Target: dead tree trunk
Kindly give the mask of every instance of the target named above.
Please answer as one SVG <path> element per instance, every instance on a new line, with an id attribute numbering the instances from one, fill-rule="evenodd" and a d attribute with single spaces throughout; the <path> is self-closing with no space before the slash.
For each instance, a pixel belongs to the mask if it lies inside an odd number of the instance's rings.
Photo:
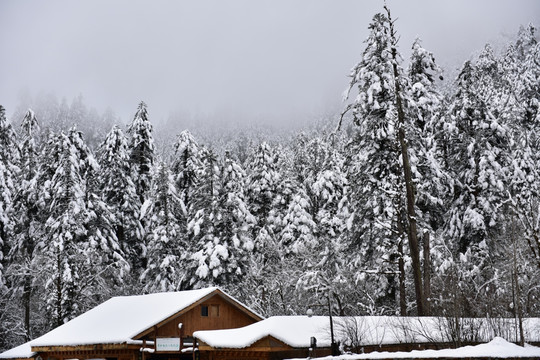
<path id="1" fill-rule="evenodd" d="M 425 308 L 424 309 L 425 314 L 423 315 L 429 316 L 431 311 L 430 310 L 431 285 L 431 279 L 430 272 L 431 268 L 430 251 L 430 237 L 429 232 L 425 231 L 423 238 L 423 253 L 424 257 L 423 276 L 423 294 L 425 303 L 424 304 Z"/>
<path id="2" fill-rule="evenodd" d="M 398 138 L 401 150 L 404 177 L 406 189 L 406 194 L 408 229 L 407 231 L 411 256 L 417 308 L 417 312 L 419 316 L 425 316 L 422 280 L 422 272 L 420 262 L 415 209 L 415 198 L 411 167 L 408 152 L 408 146 L 405 134 L 405 115 L 401 93 L 402 89 L 399 80 L 399 73 L 397 65 L 397 55 L 396 44 L 397 40 L 390 14 L 390 10 L 385 6 L 388 16 L 390 27 L 390 35 L 392 43 L 392 47 L 391 51 L 394 77 L 396 104 L 398 119 Z"/>
<path id="3" fill-rule="evenodd" d="M 407 316 L 406 294 L 405 277 L 405 268 L 403 256 L 404 256 L 403 249 L 403 240 L 401 237 L 398 244 L 399 260 L 398 259 L 399 274 L 399 291 L 400 297 L 399 301 L 400 305 L 400 316 Z"/>
<path id="4" fill-rule="evenodd" d="M 399 210 L 398 213 L 398 220 L 397 224 L 399 240 L 398 241 L 398 249 L 399 257 L 398 261 L 399 279 L 399 294 L 400 316 L 407 316 L 406 292 L 405 277 L 405 268 L 404 257 L 403 240 L 404 233 L 402 216 Z"/>

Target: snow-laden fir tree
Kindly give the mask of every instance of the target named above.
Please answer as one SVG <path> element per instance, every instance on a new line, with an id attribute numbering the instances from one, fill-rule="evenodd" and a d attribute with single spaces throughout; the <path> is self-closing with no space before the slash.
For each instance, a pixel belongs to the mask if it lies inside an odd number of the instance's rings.
<path id="1" fill-rule="evenodd" d="M 11 244 L 9 259 L 11 264 L 10 268 L 11 286 L 12 290 L 20 299 L 23 310 L 22 325 L 25 341 L 32 339 L 31 304 L 35 285 L 35 275 L 38 270 L 35 261 L 35 247 L 38 240 L 43 234 L 42 220 L 43 216 L 38 201 L 41 191 L 37 183 L 39 146 L 36 141 L 36 134 L 38 130 L 38 122 L 33 111 L 29 109 L 26 113 L 21 124 L 20 160 L 18 164 L 20 171 L 17 175 L 17 191 L 14 201 L 14 234 Z"/>
<path id="2" fill-rule="evenodd" d="M 84 227 L 85 189 L 84 177 L 88 165 L 82 158 L 68 135 L 61 133 L 55 137 L 51 137 L 44 149 L 45 158 L 43 162 L 44 168 L 40 170 L 45 196 L 39 200 L 44 202 L 49 213 L 45 226 L 45 235 L 40 239 L 37 245 L 40 253 L 40 265 L 42 269 L 44 292 L 46 296 L 46 308 L 53 327 L 59 326 L 77 315 L 82 310 L 78 308 L 77 300 L 81 293 L 79 286 L 81 282 L 80 273 L 86 269 L 83 265 L 85 261 L 82 249 L 82 242 L 86 232 Z"/>
<path id="3" fill-rule="evenodd" d="M 279 172 L 276 167 L 276 160 L 274 152 L 267 143 L 263 142 L 257 148 L 250 158 L 248 172 L 248 194 L 253 213 L 258 217 L 260 222 L 264 222 L 269 213 L 275 192 L 276 187 L 279 180 Z"/>
<path id="4" fill-rule="evenodd" d="M 322 162 L 321 171 L 315 174 L 314 180 L 310 185 L 310 191 L 313 195 L 313 205 L 318 236 L 324 238 L 340 238 L 347 226 L 346 221 L 349 216 L 347 192 L 348 194 L 348 181 L 345 166 L 345 159 L 341 152 L 337 147 L 337 139 L 332 139 L 332 141 L 325 143 L 326 151 L 326 155 Z M 333 133 L 332 138 L 337 137 Z"/>
<path id="5" fill-rule="evenodd" d="M 113 226 L 117 240 L 130 265 L 135 272 L 141 269 L 141 259 L 145 253 L 144 244 L 144 231 L 140 219 L 141 203 L 131 176 L 130 163 L 130 157 L 127 139 L 119 127 L 115 125 L 108 134 L 98 150 L 97 158 L 101 168 L 101 172 L 98 178 L 98 187 L 102 199 L 109 207 L 114 216 Z"/>
<path id="6" fill-rule="evenodd" d="M 457 90 L 448 113 L 447 126 L 451 131 L 454 148 L 451 166 L 457 183 L 448 231 L 448 235 L 456 240 L 456 250 L 460 253 L 465 253 L 471 245 L 483 242 L 490 232 L 494 232 L 500 223 L 502 213 L 500 208 L 503 202 L 508 165 L 510 135 L 509 130 L 504 123 L 500 123 L 498 118 L 493 114 L 491 106 L 480 92 L 487 83 L 481 83 L 483 74 L 479 73 L 479 69 L 468 60 L 463 67 L 457 81 Z M 489 93 L 496 90 L 490 88 Z"/>
<path id="7" fill-rule="evenodd" d="M 176 189 L 174 178 L 165 162 L 160 162 L 155 171 L 150 195 L 143 208 L 143 215 L 147 224 L 147 256 L 148 262 L 146 268 L 140 277 L 146 292 L 160 292 L 181 290 L 190 283 L 185 270 L 188 264 L 186 259 L 192 249 L 187 242 L 186 235 L 181 223 L 185 212 L 184 205 Z"/>
<path id="8" fill-rule="evenodd" d="M 196 190 L 198 180 L 203 170 L 203 165 L 201 155 L 201 149 L 195 139 L 189 131 L 185 130 L 178 135 L 175 145 L 174 144 L 175 151 L 172 164 L 172 171 L 175 178 L 176 188 L 180 197 L 183 202 L 186 209 L 182 223 L 185 229 L 187 227 L 188 213 L 192 207 L 193 195 Z"/>
<path id="9" fill-rule="evenodd" d="M 358 127 L 352 147 L 354 154 L 350 170 L 351 187 L 356 190 L 351 194 L 351 206 L 354 210 L 351 221 L 352 240 L 358 252 L 357 264 L 368 264 L 375 273 L 384 273 L 380 296 L 385 297 L 391 304 L 395 296 L 394 264 L 402 254 L 398 249 L 406 237 L 409 244 L 415 288 L 417 313 L 424 315 L 424 304 L 416 224 L 415 195 L 406 132 L 411 119 L 406 118 L 405 107 L 408 97 L 408 83 L 403 70 L 399 64 L 401 58 L 397 50 L 397 39 L 390 16 L 390 11 L 386 8 L 387 15 L 380 13 L 376 14 L 369 26 L 370 33 L 361 60 L 352 70 L 347 97 L 355 86 L 359 94 L 346 108 L 343 114 L 352 110 L 353 123 Z"/>
<path id="10" fill-rule="evenodd" d="M 306 193 L 301 186 L 298 186 L 296 191 L 292 198 L 287 210 L 287 212 L 283 219 L 283 229 L 280 234 L 280 247 L 284 256 L 291 254 L 298 254 L 302 252 L 306 252 L 311 248 L 316 247 L 316 225 L 311 214 L 311 203 Z"/>
<path id="11" fill-rule="evenodd" d="M 422 47 L 420 39 L 417 38 L 413 43 L 411 56 L 407 74 L 411 85 L 411 93 L 407 105 L 407 115 L 411 120 L 407 128 L 409 136 L 412 169 L 414 174 L 417 206 L 422 213 L 421 219 L 423 228 L 428 227 L 436 231 L 439 225 L 444 207 L 443 203 L 445 194 L 449 191 L 449 180 L 442 161 L 443 155 L 438 143 L 439 134 L 442 120 L 439 109 L 442 97 L 437 90 L 435 83 L 437 74 L 442 71 L 435 61 L 433 54 Z"/>
<path id="12" fill-rule="evenodd" d="M 188 226 L 190 236 L 195 245 L 195 252 L 192 256 L 195 276 L 195 287 L 207 286 L 208 284 L 223 285 L 232 284 L 239 281 L 246 271 L 247 255 L 254 247 L 249 228 L 256 222 L 249 211 L 244 199 L 245 172 L 230 156 L 227 151 L 221 165 L 211 150 L 205 150 L 203 158 L 204 170 L 200 177 L 199 187 L 195 194 L 195 213 Z"/>
<path id="13" fill-rule="evenodd" d="M 18 150 L 16 142 L 15 133 L 10 123 L 8 123 L 5 113 L 5 109 L 0 104 L 0 312 L 1 322 L 6 323 L 8 327 L 11 325 L 20 325 L 11 321 L 13 310 L 19 309 L 10 309 L 11 301 L 9 297 L 10 293 L 10 285 L 6 281 L 9 276 L 9 270 L 8 266 L 9 262 L 9 250 L 12 245 L 14 234 L 14 211 L 16 191 L 16 176 L 18 176 L 18 170 L 16 166 L 18 159 Z M 9 330 L 5 333 L 0 330 L 0 346 L 8 346 L 13 337 L 13 332 Z"/>
<path id="14" fill-rule="evenodd" d="M 255 218 L 257 223 L 254 229 L 254 237 L 258 238 L 261 232 L 268 233 L 266 227 L 268 218 L 270 214 L 280 179 L 280 174 L 276 166 L 276 160 L 275 155 L 271 147 L 265 141 L 258 146 L 250 157 L 248 169 L 247 190 L 246 194 L 250 212 Z M 265 246 L 261 242 L 261 246 Z"/>
<path id="15" fill-rule="evenodd" d="M 86 231 L 86 242 L 84 250 L 87 254 L 89 262 L 93 264 L 94 270 L 98 275 L 92 280 L 85 285 L 94 289 L 95 298 L 111 296 L 106 292 L 114 286 L 122 288 L 128 279 L 131 268 L 129 260 L 117 236 L 117 226 L 116 209 L 108 204 L 103 197 L 101 177 L 104 173 L 83 139 L 82 132 L 71 130 L 69 135 L 79 154 L 89 154 L 83 159 L 89 164 L 84 178 L 86 187 L 85 200 L 84 224 Z M 89 302 L 83 304 L 87 308 L 96 305 Z M 103 286 L 108 282 L 110 286 Z"/>
<path id="16" fill-rule="evenodd" d="M 245 189 L 247 176 L 244 170 L 240 164 L 234 160 L 229 151 L 226 151 L 221 166 L 221 182 L 218 197 L 222 215 L 219 230 L 223 241 L 227 242 L 231 252 L 231 256 L 238 259 L 238 264 L 243 275 L 247 269 L 244 268 L 246 260 L 243 251 L 250 252 L 254 249 L 254 244 L 251 234 L 251 228 L 255 225 L 256 219 L 249 211 L 245 193 Z"/>
<path id="17" fill-rule="evenodd" d="M 290 162 L 284 154 L 283 149 L 270 147 L 267 143 L 263 142 L 258 147 L 254 148 L 249 156 L 247 174 L 246 197 L 249 211 L 254 217 L 254 225 L 251 232 L 254 243 L 253 251 L 250 255 L 249 264 L 249 271 L 243 279 L 244 287 L 255 289 L 250 292 L 246 288 L 238 290 L 247 298 L 251 298 L 251 303 L 256 304 L 258 310 L 265 315 L 297 313 L 292 308 L 296 307 L 294 293 L 295 289 L 294 284 L 295 280 L 298 276 L 297 266 L 291 266 L 293 257 L 289 256 L 286 262 L 283 256 L 285 250 L 280 243 L 280 235 L 284 227 L 284 220 L 292 198 L 297 190 L 296 182 L 293 175 L 291 178 L 283 175 L 289 171 Z"/>
<path id="18" fill-rule="evenodd" d="M 521 28 L 515 43 L 509 45 L 503 58 L 504 80 L 506 87 L 510 92 L 510 96 L 505 108 L 505 115 L 510 117 L 513 124 L 515 139 L 512 154 L 513 169 L 511 179 L 510 195 L 512 208 L 520 223 L 524 232 L 532 257 L 540 269 L 540 205 L 539 201 L 540 191 L 537 179 L 540 174 L 540 138 L 538 137 L 540 120 L 540 46 L 535 37 L 536 29 L 530 24 L 527 28 Z"/>
<path id="19" fill-rule="evenodd" d="M 337 304 L 339 313 L 344 315 L 347 303 L 344 299 L 356 295 L 353 285 L 346 280 L 350 275 L 347 270 L 346 242 L 343 236 L 347 226 L 346 222 L 349 217 L 347 190 L 348 186 L 344 158 L 337 148 L 335 134 L 332 137 L 332 143 L 318 140 L 319 146 L 325 148 L 320 171 L 314 174 L 316 179 L 310 186 L 313 197 L 313 207 L 316 211 L 314 219 L 316 226 L 316 242 L 314 247 L 310 248 L 306 252 L 301 254 L 303 273 L 299 280 L 297 287 L 307 292 L 307 296 L 315 296 L 322 305 L 326 302 L 328 296 L 332 296 L 332 302 Z"/>
<path id="20" fill-rule="evenodd" d="M 92 193 L 92 184 L 95 180 L 95 174 L 99 174 L 99 167 L 92 154 L 85 144 L 81 132 L 71 129 L 68 134 L 61 133 L 51 137 L 43 152 L 38 182 L 43 185 L 43 193 L 38 200 L 48 211 L 44 236 L 40 238 L 36 248 L 39 252 L 39 265 L 42 270 L 40 274 L 46 301 L 47 312 L 53 326 L 61 325 L 88 308 L 96 304 L 91 301 L 100 301 L 100 297 L 106 289 L 111 289 L 107 282 L 114 278 L 112 270 L 121 268 L 126 264 L 112 227 L 112 219 L 108 210 L 96 194 Z"/>
<path id="21" fill-rule="evenodd" d="M 0 105 L 0 292 L 4 289 L 5 283 L 4 265 L 7 254 L 2 253 L 4 249 L 9 249 L 13 232 L 14 219 L 12 213 L 14 204 L 13 201 L 15 194 L 15 185 L 14 180 L 17 175 L 18 169 L 16 165 L 18 161 L 18 148 L 15 133 L 11 125 L 6 118 L 4 107 Z"/>
<path id="22" fill-rule="evenodd" d="M 128 128 L 129 139 L 128 146 L 130 153 L 130 161 L 132 173 L 132 177 L 135 184 L 137 193 L 142 204 L 146 198 L 146 194 L 149 190 L 151 185 L 151 169 L 154 163 L 155 149 L 153 135 L 153 129 L 152 125 L 149 121 L 148 116 L 147 106 L 144 102 L 140 102 L 136 113 L 133 120 L 130 124 Z"/>
<path id="23" fill-rule="evenodd" d="M 472 293 L 482 292 L 485 296 L 493 299 L 496 295 L 497 282 L 493 282 L 491 286 L 484 286 L 484 282 L 494 278 L 497 272 L 493 267 L 494 256 L 500 245 L 496 236 L 502 232 L 507 208 L 508 188 L 511 169 L 512 132 L 504 113 L 507 94 L 501 81 L 499 60 L 495 57 L 491 48 L 487 45 L 475 64 L 470 61 L 465 63 L 457 80 L 457 90 L 452 99 L 448 110 L 446 123 L 453 151 L 448 163 L 455 182 L 453 199 L 447 216 L 448 220 L 445 233 L 458 263 L 457 267 L 461 280 L 459 287 L 469 286 Z M 463 305 L 464 311 L 479 315 L 477 306 L 471 303 L 469 297 L 465 296 Z"/>
<path id="24" fill-rule="evenodd" d="M 423 231 L 422 236 L 423 254 L 423 282 L 425 302 L 425 314 L 430 312 L 430 296 L 431 256 L 438 258 L 443 256 L 438 253 L 442 239 L 439 231 L 442 226 L 447 204 L 453 187 L 451 178 L 445 167 L 444 153 L 440 143 L 445 143 L 446 137 L 442 130 L 444 118 L 440 113 L 442 97 L 439 93 L 436 86 L 436 78 L 441 72 L 432 53 L 422 47 L 421 40 L 417 38 L 412 45 L 412 51 L 407 73 L 411 92 L 407 102 L 406 111 L 407 116 L 411 121 L 407 123 L 407 131 L 410 155 L 411 168 L 415 187 L 418 224 Z M 407 259 L 402 257 L 400 261 L 400 266 L 409 266 Z"/>

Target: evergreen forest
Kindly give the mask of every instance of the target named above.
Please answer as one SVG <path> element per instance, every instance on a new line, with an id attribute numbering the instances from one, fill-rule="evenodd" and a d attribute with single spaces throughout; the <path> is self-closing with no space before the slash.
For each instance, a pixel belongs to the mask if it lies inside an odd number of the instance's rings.
<path id="1" fill-rule="evenodd" d="M 450 79 L 418 38 L 413 44 L 398 43 L 399 35 L 388 8 L 371 19 L 368 38 L 358 48 L 360 57 L 350 73 L 342 111 L 295 133 L 241 127 L 224 131 L 194 126 L 190 129 L 158 129 L 152 122 L 152 104 L 133 104 L 134 118 L 125 125 L 110 111 L 100 114 L 86 106 L 81 95 L 70 102 L 45 95 L 15 109 L 10 119 L 0 105 L 0 349 L 8 349 L 49 331 L 113 296 L 182 290 L 218 286 L 264 316 L 305 314 L 308 308 L 324 316 L 330 306 L 334 315 L 422 315 L 473 317 L 539 317 L 540 307 L 540 38 L 534 25 L 522 26 L 509 43 L 496 47 L 488 44 L 470 57 Z M 410 58 L 403 59 L 399 47 L 410 47 Z"/>

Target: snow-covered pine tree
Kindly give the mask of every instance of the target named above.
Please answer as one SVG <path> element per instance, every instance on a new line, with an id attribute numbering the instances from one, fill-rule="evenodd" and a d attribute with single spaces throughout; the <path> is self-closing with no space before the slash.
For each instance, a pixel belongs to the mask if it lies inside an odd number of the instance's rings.
<path id="1" fill-rule="evenodd" d="M 236 263 L 225 267 L 231 275 L 227 280 L 228 283 L 233 282 L 237 275 L 245 275 L 246 269 L 247 255 L 255 249 L 253 239 L 251 236 L 251 229 L 255 224 L 256 220 L 249 210 L 246 202 L 245 187 L 247 176 L 242 166 L 233 159 L 229 151 L 226 151 L 221 166 L 221 182 L 218 194 L 219 207 L 222 213 L 221 218 L 217 227 L 222 241 L 227 244 L 229 255 L 229 263 Z M 237 270 L 233 270 L 236 265 Z"/>
<path id="2" fill-rule="evenodd" d="M 331 141 L 325 144 L 326 149 L 325 154 L 320 171 L 314 174 L 315 176 L 313 180 L 310 184 L 310 192 L 313 196 L 314 219 L 317 225 L 317 233 L 320 238 L 330 238 L 339 239 L 346 229 L 346 221 L 350 214 L 348 212 L 348 200 L 347 196 L 348 188 L 348 182 L 345 165 L 345 159 L 334 138 L 338 135 L 333 133 Z"/>
<path id="3" fill-rule="evenodd" d="M 53 326 L 61 325 L 88 308 L 96 304 L 91 301 L 100 301 L 103 293 L 112 287 L 107 284 L 111 281 L 112 269 L 121 269 L 126 264 L 112 227 L 112 220 L 106 206 L 92 190 L 99 167 L 92 154 L 84 142 L 82 135 L 78 130 L 71 129 L 68 134 L 61 133 L 51 137 L 43 152 L 38 183 L 43 185 L 43 193 L 38 200 L 48 210 L 44 236 L 40 238 L 36 248 L 39 252 L 39 265 L 42 270 L 40 274 L 46 301 L 47 312 Z"/>
<path id="4" fill-rule="evenodd" d="M 172 165 L 172 169 L 175 179 L 176 188 L 181 199 L 184 204 L 186 210 L 183 215 L 182 226 L 186 228 L 189 215 L 188 213 L 192 208 L 193 195 L 196 190 L 198 179 L 203 170 L 203 166 L 201 156 L 201 149 L 195 139 L 189 131 L 185 130 L 178 135 L 175 145 L 175 151 Z"/>
<path id="5" fill-rule="evenodd" d="M 512 161 L 511 145 L 512 141 L 511 130 L 500 106 L 506 95 L 501 81 L 499 61 L 495 57 L 491 48 L 487 45 L 475 64 L 469 61 L 465 63 L 457 80 L 457 89 L 450 104 L 447 115 L 447 127 L 450 131 L 450 141 L 453 147 L 453 152 L 449 160 L 449 168 L 455 181 L 454 196 L 449 212 L 445 233 L 451 244 L 454 255 L 458 260 L 457 269 L 462 273 L 460 287 L 470 285 L 473 293 L 483 292 L 486 297 L 494 299 L 496 286 L 482 287 L 482 279 L 486 280 L 494 277 L 493 259 L 498 245 L 497 236 L 502 232 L 506 212 L 507 193 Z M 477 306 L 468 306 L 470 298 L 464 297 L 464 311 L 479 315 Z M 464 279 L 476 279 L 468 282 Z"/>
<path id="6" fill-rule="evenodd" d="M 276 159 L 271 147 L 266 142 L 262 142 L 250 157 L 248 170 L 247 189 L 246 194 L 250 212 L 255 218 L 257 223 L 253 230 L 256 239 L 259 233 L 267 224 L 268 217 L 272 208 L 278 185 L 280 181 L 280 174 L 276 167 Z"/>
<path id="7" fill-rule="evenodd" d="M 40 253 L 40 261 L 43 289 L 46 299 L 46 308 L 53 327 L 59 326 L 77 315 L 82 310 L 78 308 L 77 300 L 81 293 L 80 287 L 81 282 L 80 275 L 85 261 L 82 248 L 82 241 L 86 234 L 86 230 L 84 226 L 85 192 L 84 174 L 87 166 L 68 135 L 61 133 L 55 137 L 51 137 L 44 151 L 46 158 L 42 165 L 44 166 L 39 175 L 45 178 L 39 180 L 44 184 L 44 191 L 46 195 L 42 198 L 49 212 L 45 227 L 45 234 L 39 241 L 37 245 Z"/>
<path id="8" fill-rule="evenodd" d="M 511 178 L 510 197 L 513 212 L 517 217 L 524 232 L 530 250 L 530 254 L 540 269 L 540 188 L 536 179 L 540 176 L 540 138 L 538 138 L 540 118 L 540 45 L 535 38 L 536 30 L 534 26 L 530 25 L 526 28 L 521 28 L 515 43 L 509 45 L 503 59 L 503 80 L 510 93 L 510 97 L 505 108 L 504 113 L 514 125 L 513 161 L 512 159 L 513 169 Z"/>
<path id="9" fill-rule="evenodd" d="M 20 160 L 18 165 L 20 170 L 17 176 L 17 192 L 14 200 L 14 235 L 9 256 L 11 264 L 10 268 L 11 288 L 14 294 L 20 294 L 20 299 L 23 311 L 22 326 L 25 341 L 32 339 L 32 299 L 35 285 L 35 274 L 37 270 L 35 261 L 36 255 L 34 250 L 39 238 L 43 235 L 43 215 L 40 215 L 40 206 L 38 202 L 39 195 L 41 191 L 37 183 L 39 146 L 36 141 L 36 133 L 38 129 L 38 122 L 33 111 L 29 109 L 26 113 L 21 124 L 22 131 L 20 147 Z"/>
<path id="10" fill-rule="evenodd" d="M 14 336 L 12 329 L 9 328 L 10 325 L 19 325 L 16 320 L 12 322 L 13 317 L 12 312 L 17 309 L 10 308 L 11 302 L 10 295 L 11 285 L 5 280 L 9 279 L 9 268 L 12 260 L 8 255 L 13 244 L 14 238 L 14 224 L 15 222 L 14 211 L 16 191 L 16 176 L 18 176 L 18 170 L 16 166 L 18 159 L 18 154 L 15 133 L 11 125 L 7 120 L 4 107 L 0 105 L 0 314 L 2 326 L 0 326 L 0 346 L 7 347 L 12 344 Z"/>
<path id="11" fill-rule="evenodd" d="M 201 155 L 203 164 L 203 169 L 197 189 L 192 200 L 193 216 L 189 221 L 188 226 L 188 231 L 190 239 L 193 245 L 194 252 L 191 257 L 193 261 L 192 268 L 193 266 L 192 286 L 197 288 L 204 287 L 206 283 L 212 283 L 214 278 L 218 278 L 222 271 L 221 260 L 226 259 L 228 255 L 228 251 L 220 242 L 216 228 L 216 224 L 220 219 L 218 196 L 220 181 L 220 171 L 216 156 L 212 150 L 204 148 Z"/>
<path id="12" fill-rule="evenodd" d="M 4 254 L 4 250 L 8 250 L 11 246 L 13 231 L 14 220 L 12 212 L 13 210 L 13 199 L 15 195 L 15 187 L 14 180 L 17 175 L 18 170 L 16 164 L 18 161 L 18 148 L 15 133 L 11 125 L 6 118 L 4 107 L 0 105 L 0 293 L 5 287 L 5 282 L 4 265 L 8 254 Z"/>
<path id="13" fill-rule="evenodd" d="M 422 238 L 423 250 L 423 272 L 425 304 L 425 315 L 429 314 L 430 308 L 429 300 L 430 288 L 431 263 L 430 259 L 432 255 L 439 259 L 442 255 L 437 253 L 443 240 L 439 235 L 447 205 L 453 188 L 451 178 L 444 166 L 444 154 L 439 142 L 444 142 L 446 138 L 442 131 L 444 118 L 440 113 L 440 108 L 442 97 L 436 89 L 436 77 L 442 71 L 436 63 L 433 54 L 422 47 L 418 38 L 413 43 L 411 56 L 407 73 L 411 87 L 411 91 L 406 108 L 407 117 L 411 119 L 407 127 L 411 167 L 415 184 L 416 200 L 418 223 L 423 230 Z M 403 259 L 404 266 L 408 266 Z"/>
<path id="14" fill-rule="evenodd" d="M 141 203 L 131 176 L 130 165 L 130 158 L 127 140 L 119 126 L 114 126 L 108 134 L 98 150 L 98 161 L 101 167 L 101 172 L 98 178 L 98 186 L 101 197 L 111 210 L 114 215 L 114 221 L 113 226 L 115 234 L 122 251 L 126 256 L 132 269 L 136 272 L 141 270 L 141 260 L 145 252 L 144 245 L 144 231 L 140 219 Z M 135 274 L 133 278 L 137 278 L 139 274 Z"/>
<path id="15" fill-rule="evenodd" d="M 253 216 L 249 213 L 244 198 L 244 188 L 245 174 L 242 168 L 226 153 L 221 165 L 212 151 L 204 149 L 203 154 L 204 171 L 200 176 L 199 188 L 194 194 L 194 217 L 189 221 L 188 229 L 195 246 L 195 252 L 192 256 L 196 281 L 193 286 L 198 287 L 210 284 L 223 286 L 235 283 L 245 274 L 246 262 L 246 251 L 252 251 L 253 245 L 249 231 L 251 226 L 254 222 Z"/>
<path id="16" fill-rule="evenodd" d="M 79 153 L 83 155 L 83 159 L 88 165 L 84 174 L 85 188 L 85 201 L 84 224 L 86 231 L 86 238 L 83 248 L 96 274 L 93 280 L 86 282 L 84 286 L 93 291 L 96 299 L 101 300 L 110 296 L 108 291 L 115 292 L 114 287 L 122 288 L 128 277 L 131 267 L 127 257 L 116 234 L 116 214 L 104 200 L 100 177 L 103 173 L 93 154 L 86 145 L 82 132 L 72 129 L 69 134 L 71 141 Z M 82 303 L 85 308 L 90 308 L 97 305 L 90 301 Z"/>
<path id="17" fill-rule="evenodd" d="M 361 60 L 353 69 L 350 75 L 351 79 L 346 97 L 356 85 L 359 94 L 346 108 L 342 116 L 352 110 L 353 122 L 358 127 L 356 137 L 353 141 L 355 157 L 351 169 L 351 186 L 357 189 L 351 196 L 351 207 L 354 211 L 351 224 L 354 224 L 353 237 L 359 253 L 358 263 L 366 263 L 366 257 L 371 258 L 370 266 L 375 267 L 376 272 L 388 274 L 384 277 L 388 283 L 380 289 L 388 288 L 387 297 L 390 302 L 394 300 L 395 283 L 393 266 L 398 257 L 402 256 L 397 249 L 406 235 L 409 244 L 415 288 L 417 313 L 424 315 L 424 303 L 416 224 L 414 184 L 411 169 L 406 131 L 410 121 L 405 115 L 405 106 L 407 102 L 408 83 L 403 71 L 399 64 L 401 58 L 397 50 L 397 39 L 390 16 L 390 10 L 385 7 L 387 15 L 380 13 L 376 14 L 369 26 L 370 33 Z"/>
<path id="18" fill-rule="evenodd" d="M 150 172 L 154 163 L 155 151 L 153 135 L 153 128 L 148 119 L 147 105 L 141 101 L 133 120 L 128 128 L 129 139 L 128 146 L 130 153 L 130 161 L 132 172 L 132 177 L 135 184 L 137 193 L 141 203 L 145 203 L 146 194 L 149 190 L 151 185 L 151 176 Z"/>
<path id="19" fill-rule="evenodd" d="M 315 246 L 301 256 L 303 265 L 303 273 L 300 278 L 297 286 L 307 292 L 307 296 L 315 296 L 321 304 L 325 303 L 330 293 L 337 304 L 339 313 L 343 315 L 348 304 L 355 301 L 351 299 L 357 296 L 354 286 L 345 280 L 351 275 L 347 272 L 346 242 L 343 235 L 347 228 L 346 222 L 349 217 L 347 191 L 348 186 L 344 158 L 337 148 L 335 138 L 337 134 L 333 134 L 330 142 L 323 142 L 319 139 L 318 143 L 326 148 L 322 161 L 321 170 L 316 175 L 315 181 L 310 186 L 314 201 L 313 207 L 317 209 L 314 218 L 317 241 Z"/>
<path id="20" fill-rule="evenodd" d="M 457 187 L 448 230 L 448 235 L 456 239 L 456 250 L 460 253 L 465 253 L 471 245 L 483 242 L 490 232 L 494 231 L 499 222 L 501 216 L 500 207 L 503 201 L 508 161 L 509 130 L 505 124 L 500 124 L 498 118 L 494 117 L 489 104 L 479 91 L 480 87 L 481 75 L 475 65 L 468 60 L 464 65 L 457 80 L 457 90 L 448 113 L 448 122 L 453 130 L 453 138 L 454 152 L 450 166 L 453 170 L 457 181 Z M 490 93 L 496 90 L 491 89 Z"/>
<path id="21" fill-rule="evenodd" d="M 316 241 L 315 230 L 316 226 L 311 215 L 311 204 L 303 189 L 299 187 L 297 192 L 293 197 L 283 221 L 284 227 L 280 234 L 280 247 L 284 255 L 297 254 L 311 248 L 316 246 Z"/>
<path id="22" fill-rule="evenodd" d="M 145 271 L 141 274 L 140 279 L 144 284 L 144 291 L 149 292 L 177 291 L 189 286 L 189 279 L 186 275 L 186 268 L 189 263 L 185 260 L 190 256 L 191 247 L 187 242 L 186 235 L 180 219 L 185 211 L 184 206 L 175 186 L 174 178 L 165 162 L 160 162 L 154 174 L 150 195 L 145 205 L 144 214 L 147 224 L 147 255 L 148 261 Z"/>

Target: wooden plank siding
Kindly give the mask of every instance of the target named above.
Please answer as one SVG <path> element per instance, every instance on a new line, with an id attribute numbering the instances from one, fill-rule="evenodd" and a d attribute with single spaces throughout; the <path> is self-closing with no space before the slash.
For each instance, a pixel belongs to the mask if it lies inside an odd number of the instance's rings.
<path id="1" fill-rule="evenodd" d="M 310 356 L 308 349 L 297 349 L 291 348 L 287 350 L 257 350 L 249 349 L 241 350 L 243 349 L 234 350 L 226 349 L 228 350 L 200 351 L 200 360 L 278 360 L 294 358 L 307 358 Z M 331 349 L 316 349 L 311 355 L 313 357 L 322 357 L 331 355 Z"/>
<path id="2" fill-rule="evenodd" d="M 132 348 L 116 349 L 97 349 L 93 350 L 86 348 L 83 350 L 79 348 L 75 347 L 60 349 L 60 347 L 51 351 L 39 352 L 38 354 L 42 359 L 47 360 L 89 359 L 100 359 L 113 358 L 119 360 L 138 360 L 140 346 L 136 347 L 130 347 Z"/>
<path id="3" fill-rule="evenodd" d="M 249 325 L 259 320 L 254 318 L 238 307 L 233 305 L 218 293 L 213 293 L 210 297 L 201 301 L 186 309 L 187 311 L 181 312 L 173 317 L 168 319 L 168 321 L 159 325 L 148 331 L 141 337 L 136 337 L 136 339 L 154 341 L 155 338 L 164 337 L 177 337 L 181 335 L 183 337 L 192 336 L 195 331 L 202 330 L 215 330 L 222 329 L 237 328 Z M 219 316 L 215 316 L 211 311 L 211 306 L 219 306 Z M 201 306 L 208 306 L 208 316 L 201 316 Z M 179 323 L 182 323 L 182 330 L 178 328 Z"/>
<path id="4" fill-rule="evenodd" d="M 196 330 L 211 330 L 235 328 L 246 326 L 263 319 L 244 306 L 217 289 L 206 296 L 169 317 L 157 323 L 133 337 L 132 340 L 142 340 L 142 344 L 110 344 L 106 343 L 74 346 L 48 346 L 32 347 L 32 351 L 36 352 L 44 360 L 92 359 L 137 360 L 185 360 L 194 358 L 192 353 L 182 353 L 178 351 L 156 352 L 142 352 L 140 348 L 154 349 L 156 338 L 182 338 L 191 337 Z M 202 316 L 201 311 L 202 306 L 208 306 L 208 316 Z M 182 328 L 177 327 L 182 322 Z M 181 342 L 181 348 L 185 347 Z"/>

